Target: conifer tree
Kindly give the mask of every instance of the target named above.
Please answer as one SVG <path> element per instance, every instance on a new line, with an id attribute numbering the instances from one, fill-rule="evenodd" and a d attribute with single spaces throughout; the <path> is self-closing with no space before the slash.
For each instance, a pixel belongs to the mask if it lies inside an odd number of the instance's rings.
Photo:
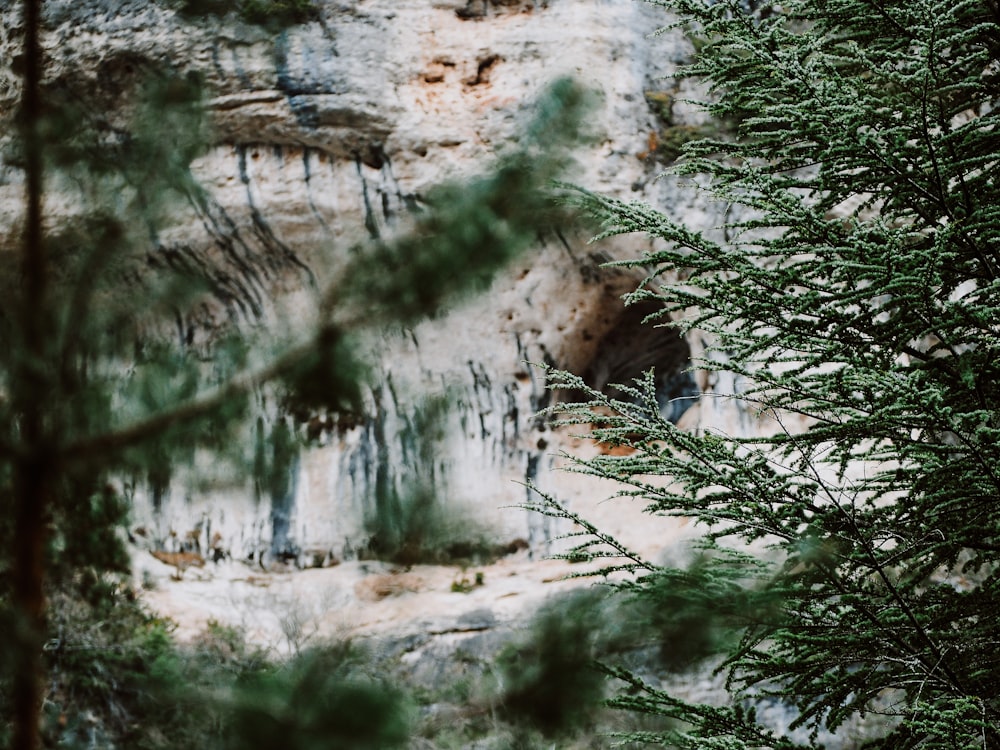
<path id="1" fill-rule="evenodd" d="M 463 185 L 430 192 L 409 233 L 354 249 L 349 265 L 317 302 L 323 313 L 315 327 L 274 348 L 235 326 L 218 334 L 207 355 L 162 332 L 169 314 L 213 293 L 211 268 L 176 262 L 150 239 L 178 206 L 197 204 L 204 195 L 188 166 L 210 142 L 199 77 L 152 70 L 130 108 L 134 116 L 128 129 L 114 128 L 93 103 L 64 96 L 46 81 L 42 35 L 46 32 L 42 0 L 22 1 L 21 105 L 15 133 L 4 133 L 5 161 L 24 174 L 24 207 L 12 246 L 20 260 L 19 274 L 4 274 L 0 302 L 0 571 L 0 620 L 5 636 L 0 646 L 0 739 L 18 750 L 39 748 L 42 648 L 47 638 L 46 589 L 61 582 L 99 590 L 107 572 L 128 570 L 120 532 L 127 513 L 120 480 L 151 475 L 162 481 L 170 466 L 193 461 L 196 451 L 224 452 L 253 411 L 254 397 L 264 388 L 276 388 L 299 408 L 323 407 L 341 411 L 355 403 L 360 369 L 353 341 L 365 328 L 410 322 L 433 313 L 456 293 L 485 284 L 496 269 L 531 242 L 554 215 L 540 190 L 566 163 L 585 97 L 570 81 L 557 82 L 541 100 L 523 141 L 491 170 Z M 253 444 L 235 452 L 236 458 L 253 453 Z"/>
<path id="2" fill-rule="evenodd" d="M 815 747 L 862 716 L 881 716 L 872 748 L 1000 748 L 1000 190 L 996 181 L 1000 156 L 1000 11 L 995 0 L 793 0 L 763 5 L 736 0 L 658 0 L 697 41 L 694 60 L 681 74 L 706 81 L 720 136 L 686 144 L 676 174 L 705 176 L 712 196 L 738 208 L 720 236 L 691 230 L 649 206 L 577 191 L 571 199 L 587 207 L 610 235 L 642 231 L 665 242 L 632 264 L 650 270 L 646 282 L 630 298 L 663 301 L 662 323 L 709 333 L 720 355 L 694 367 L 735 373 L 744 387 L 728 398 L 776 426 L 773 437 L 742 438 L 709 430 L 693 435 L 662 418 L 650 378 L 624 387 L 625 399 L 590 391 L 590 403 L 562 411 L 567 422 L 594 425 L 597 440 L 633 447 L 632 454 L 580 460 L 580 470 L 621 483 L 620 495 L 645 500 L 650 514 L 695 519 L 706 531 L 697 567 L 682 571 L 643 560 L 583 520 L 575 556 L 609 557 L 608 570 L 626 571 L 625 592 L 661 603 L 668 635 L 680 624 L 729 637 L 685 638 L 683 666 L 708 663 L 725 675 L 729 698 L 723 705 L 695 705 L 629 672 L 608 668 L 632 687 L 616 704 L 672 718 L 675 728 L 648 740 L 686 748 Z M 764 725 L 755 708 L 775 700 L 787 707 L 790 726 Z M 579 377 L 551 372 L 553 387 L 585 388 Z M 574 518 L 552 498 L 541 496 L 540 511 Z"/>

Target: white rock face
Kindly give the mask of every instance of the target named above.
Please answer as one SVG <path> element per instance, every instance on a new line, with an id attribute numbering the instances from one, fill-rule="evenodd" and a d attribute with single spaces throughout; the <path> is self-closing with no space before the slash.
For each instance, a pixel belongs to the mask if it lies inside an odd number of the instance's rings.
<path id="1" fill-rule="evenodd" d="M 199 20 L 181 18 L 165 2 L 49 0 L 46 46 L 49 85 L 71 88 L 119 126 L 128 124 L 128 99 L 151 68 L 201 76 L 209 90 L 215 144 L 195 166 L 211 197 L 204 206 L 182 209 L 151 247 L 153 254 L 207 257 L 216 269 L 219 303 L 188 313 L 178 333 L 196 347 L 229 319 L 245 326 L 274 313 L 272 301 L 292 317 L 307 317 L 316 300 L 310 281 L 344 257 L 352 243 L 395 231 L 413 205 L 435 184 L 472 174 L 517 136 L 541 90 L 556 77 L 570 75 L 601 93 L 601 103 L 592 120 L 597 139 L 581 147 L 574 181 L 595 191 L 647 201 L 699 228 L 717 226 L 723 212 L 671 178 L 656 179 L 662 166 L 649 156 L 662 125 L 644 94 L 652 90 L 670 94 L 674 123 L 697 123 L 698 111 L 678 100 L 688 92 L 666 78 L 690 50 L 678 34 L 650 35 L 669 19 L 660 10 L 632 0 L 320 0 L 317 20 L 273 33 L 231 17 Z M 457 527 L 452 539 L 482 537 L 499 544 L 527 542 L 532 554 L 545 554 L 566 526 L 509 507 L 527 499 L 524 481 L 534 481 L 643 552 L 654 555 L 685 529 L 648 525 L 636 509 L 602 501 L 611 489 L 560 471 L 559 450 L 596 451 L 590 442 L 551 430 L 533 415 L 551 401 L 540 373 L 525 361 L 632 377 L 652 363 L 673 372 L 684 368 L 689 346 L 700 355 L 710 343 L 623 326 L 620 294 L 634 286 L 638 277 L 599 268 L 604 260 L 636 256 L 648 240 L 635 237 L 588 247 L 586 229 L 554 228 L 478 297 L 461 303 L 447 314 L 377 343 L 379 380 L 369 396 L 370 420 L 350 429 L 328 432 L 319 446 L 300 454 L 283 497 L 257 496 L 248 488 L 198 493 L 176 483 L 164 492 L 136 491 L 135 523 L 155 546 L 177 548 L 185 539 L 255 560 L 289 551 L 349 561 L 366 548 L 379 484 L 405 496 L 408 487 L 425 484 Z M 412 415 L 425 395 L 442 397 L 453 406 L 431 459 L 415 456 Z M 759 427 L 725 400 L 704 399 L 682 419 L 691 430 L 709 426 L 742 435 Z M 6 223 L 15 215 L 20 187 L 16 172 L 5 168 L 0 193 Z M 0 71 L 0 103 L 11 112 L 19 84 L 10 69 Z M 4 58 L 16 42 L 16 11 L 3 12 Z M 696 388 L 710 393 L 733 387 L 701 379 Z"/>

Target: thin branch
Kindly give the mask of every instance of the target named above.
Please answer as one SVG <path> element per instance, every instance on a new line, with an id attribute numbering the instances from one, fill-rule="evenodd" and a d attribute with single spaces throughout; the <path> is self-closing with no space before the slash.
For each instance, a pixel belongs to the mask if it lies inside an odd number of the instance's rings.
<path id="1" fill-rule="evenodd" d="M 174 426 L 194 421 L 213 411 L 232 399 L 280 377 L 305 359 L 320 344 L 316 341 L 322 338 L 322 333 L 314 339 L 288 350 L 277 359 L 266 366 L 238 374 L 212 389 L 175 407 L 109 433 L 86 438 L 63 447 L 59 452 L 59 459 L 71 463 L 122 451 L 140 444 Z"/>

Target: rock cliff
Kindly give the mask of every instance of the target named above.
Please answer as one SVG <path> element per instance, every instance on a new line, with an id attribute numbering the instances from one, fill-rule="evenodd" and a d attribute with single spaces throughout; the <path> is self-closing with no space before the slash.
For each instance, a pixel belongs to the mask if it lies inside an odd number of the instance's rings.
<path id="1" fill-rule="evenodd" d="M 127 128 L 130 101 L 149 70 L 164 70 L 205 82 L 214 142 L 194 166 L 208 193 L 204 202 L 185 208 L 149 244 L 152 259 L 196 259 L 212 268 L 215 301 L 179 315 L 176 334 L 190 347 L 209 339 L 220 325 L 280 325 L 284 315 L 307 315 L 320 269 L 333 267 L 353 243 L 393 233 L 433 185 L 470 174 L 514 138 L 542 88 L 557 76 L 570 75 L 599 92 L 601 104 L 592 117 L 596 139 L 580 147 L 574 181 L 596 191 L 647 201 L 699 227 L 720 225 L 724 211 L 671 177 L 657 178 L 676 138 L 702 124 L 698 110 L 683 100 L 693 93 L 668 77 L 690 51 L 680 34 L 651 35 L 668 20 L 660 10 L 632 0 L 321 0 L 314 19 L 277 30 L 252 25 L 234 15 L 188 18 L 168 2 L 50 0 L 46 5 L 47 87 L 71 92 L 115 127 Z M 157 548 L 208 551 L 261 561 L 293 557 L 302 565 L 371 555 L 372 525 L 386 496 L 405 499 L 418 487 L 432 506 L 457 559 L 484 549 L 547 553 L 562 526 L 510 507 L 526 499 L 524 481 L 536 482 L 651 554 L 664 546 L 664 531 L 643 535 L 636 511 L 601 504 L 607 490 L 563 471 L 559 453 L 599 450 L 585 439 L 554 431 L 534 415 L 552 399 L 532 361 L 574 370 L 598 388 L 656 366 L 663 399 L 691 396 L 692 409 L 664 406 L 689 429 L 715 427 L 743 433 L 756 429 L 751 417 L 718 400 L 692 397 L 735 387 L 683 372 L 692 353 L 706 354 L 706 341 L 639 325 L 646 310 L 626 310 L 619 297 L 639 280 L 634 274 L 602 268 L 603 261 L 637 255 L 642 237 L 588 246 L 588 228 L 553 226 L 481 296 L 376 344 L 378 376 L 368 395 L 367 419 L 345 427 L 316 421 L 313 447 L 290 458 L 283 487 L 264 494 L 247 487 L 207 492 L 179 484 L 135 488 L 134 526 Z M 17 11 L 4 10 L 0 47 L 12 65 L 0 70 L 0 108 L 10 112 L 17 95 L 16 59 Z M 10 222 L 20 185 L 16 169 L 3 167 L 0 194 L 4 220 Z M 448 404 L 429 449 L 420 418 L 431 402 Z"/>

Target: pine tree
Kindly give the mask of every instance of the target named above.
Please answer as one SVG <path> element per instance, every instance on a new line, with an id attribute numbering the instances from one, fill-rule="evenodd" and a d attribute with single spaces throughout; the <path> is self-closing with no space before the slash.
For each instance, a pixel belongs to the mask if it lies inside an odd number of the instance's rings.
<path id="1" fill-rule="evenodd" d="M 622 399 L 590 391 L 590 403 L 562 411 L 569 423 L 593 424 L 597 440 L 631 446 L 632 454 L 580 460 L 580 470 L 621 483 L 621 496 L 642 498 L 653 515 L 695 519 L 706 531 L 697 567 L 681 571 L 643 560 L 578 517 L 584 528 L 574 556 L 610 557 L 607 569 L 626 573 L 625 592 L 661 603 L 668 634 L 679 623 L 730 636 L 684 640 L 687 666 L 701 657 L 727 678 L 728 706 L 693 705 L 623 669 L 608 668 L 632 687 L 616 704 L 669 717 L 678 723 L 663 736 L 640 738 L 686 748 L 815 747 L 823 730 L 843 731 L 848 720 L 882 713 L 874 748 L 1000 748 L 1000 288 L 1000 118 L 1000 11 L 995 0 L 791 0 L 761 7 L 736 0 L 658 0 L 697 41 L 694 61 L 681 73 L 707 82 L 720 136 L 688 143 L 675 173 L 708 176 L 711 195 L 736 207 L 722 239 L 686 227 L 648 206 L 576 191 L 572 200 L 587 207 L 606 227 L 600 237 L 641 231 L 666 242 L 632 264 L 649 270 L 647 281 L 630 298 L 662 301 L 663 323 L 707 333 L 724 356 L 697 362 L 695 368 L 735 373 L 744 388 L 728 397 L 777 426 L 773 437 L 741 438 L 710 431 L 692 435 L 662 418 L 650 378 L 624 387 Z M 790 727 L 765 726 L 754 709 L 777 700 L 790 711 Z M 579 377 L 551 372 L 553 387 L 585 388 Z M 539 511 L 576 518 L 542 495 Z"/>
<path id="2" fill-rule="evenodd" d="M 120 532 L 128 510 L 120 489 L 123 480 L 146 477 L 162 482 L 172 466 L 192 464 L 198 450 L 240 461 L 254 453 L 253 441 L 239 445 L 240 426 L 252 421 L 256 399 L 267 388 L 298 408 L 346 409 L 356 403 L 360 370 L 355 338 L 366 329 L 407 323 L 433 313 L 458 292 L 483 286 L 498 267 L 530 244 L 555 215 L 542 187 L 565 166 L 586 96 L 569 81 L 558 82 L 540 102 L 523 141 L 491 170 L 459 187 L 445 187 L 426 196 L 426 209 L 412 217 L 412 232 L 354 249 L 349 265 L 317 302 L 323 313 L 315 327 L 275 347 L 236 325 L 220 333 L 206 353 L 163 333 L 172 313 L 219 291 L 210 265 L 186 263 L 151 240 L 178 206 L 195 205 L 205 196 L 188 165 L 211 142 L 198 75 L 179 78 L 167 70 L 150 71 L 130 109 L 134 118 L 128 128 L 113 127 L 93 103 L 68 95 L 46 82 L 42 35 L 46 32 L 42 0 L 24 0 L 20 25 L 23 35 L 21 104 L 16 134 L 5 134 L 5 160 L 24 174 L 25 202 L 18 228 L 19 273 L 4 276 L 0 305 L 0 527 L 0 618 L 6 636 L 0 644 L 0 741 L 13 728 L 12 748 L 31 750 L 39 747 L 42 647 L 47 638 L 46 591 L 61 583 L 99 596 L 109 572 L 128 570 Z"/>

